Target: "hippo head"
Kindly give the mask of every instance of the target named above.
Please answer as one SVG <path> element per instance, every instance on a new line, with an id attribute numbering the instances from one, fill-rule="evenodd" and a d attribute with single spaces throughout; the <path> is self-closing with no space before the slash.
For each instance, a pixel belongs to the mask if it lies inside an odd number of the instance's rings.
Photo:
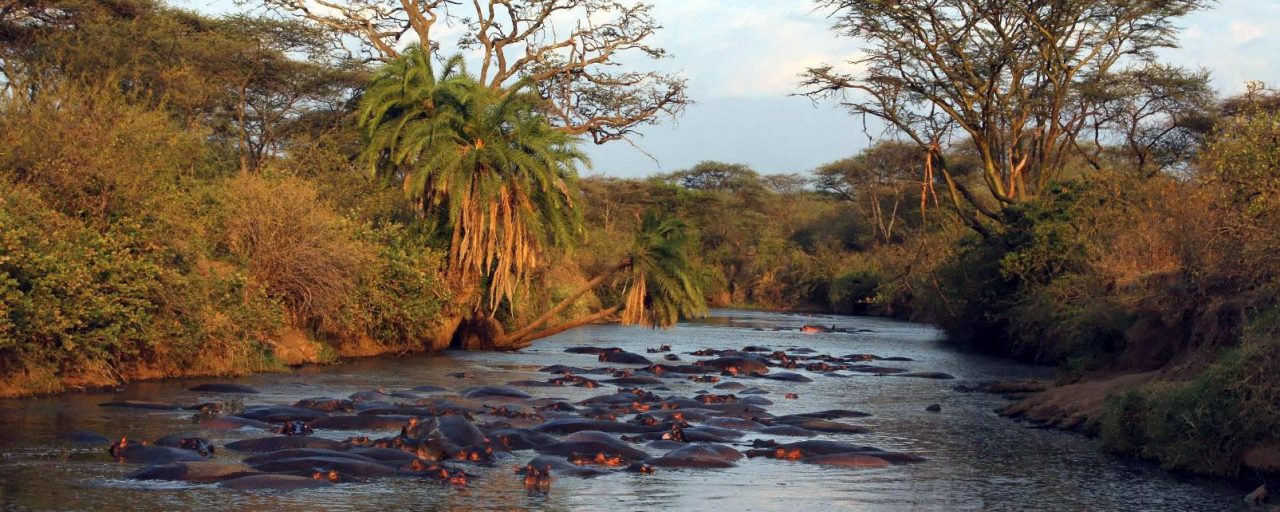
<path id="1" fill-rule="evenodd" d="M 207 440 L 202 438 L 184 438 L 179 441 L 177 448 L 194 451 L 204 457 L 208 457 L 214 454 L 215 448 L 213 444 Z"/>
<path id="2" fill-rule="evenodd" d="M 646 464 L 640 463 L 633 463 L 623 471 L 645 474 L 653 474 L 654 470 L 652 466 Z"/>
<path id="3" fill-rule="evenodd" d="M 540 466 L 529 464 L 523 468 L 524 474 L 524 484 L 527 489 L 545 492 L 548 491 L 552 480 L 550 465 Z"/>
<path id="4" fill-rule="evenodd" d="M 286 421 L 278 428 L 273 432 L 287 436 L 305 436 L 313 433 L 313 429 L 307 424 L 303 422 L 289 420 L 291 421 Z"/>
<path id="5" fill-rule="evenodd" d="M 338 483 L 341 478 L 339 473 L 335 470 L 330 470 L 326 472 L 322 471 L 317 471 L 313 472 L 312 477 L 315 480 L 326 480 L 333 483 Z"/>
<path id="6" fill-rule="evenodd" d="M 789 399 L 797 399 L 799 398 L 797 393 L 791 392 L 789 392 L 784 394 L 784 398 Z"/>
<path id="7" fill-rule="evenodd" d="M 570 454 L 569 461 L 576 465 L 597 465 L 611 467 L 620 467 L 628 465 L 630 463 L 618 455 L 608 455 L 604 453 L 598 453 L 594 456 L 575 454 Z"/>
<path id="8" fill-rule="evenodd" d="M 119 457 L 119 452 L 125 448 L 129 446 L 130 442 L 128 441 L 127 437 L 122 437 L 120 440 L 113 443 L 111 445 L 108 449 L 109 454 L 114 457 Z"/>
<path id="9" fill-rule="evenodd" d="M 663 434 L 662 439 L 678 442 L 688 442 L 683 432 L 683 427 L 679 425 L 675 426 L 669 431 Z"/>

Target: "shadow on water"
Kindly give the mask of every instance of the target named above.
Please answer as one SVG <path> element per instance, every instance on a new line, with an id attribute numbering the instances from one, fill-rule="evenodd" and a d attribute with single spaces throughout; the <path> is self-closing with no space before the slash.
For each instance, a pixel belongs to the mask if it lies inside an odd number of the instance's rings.
<path id="1" fill-rule="evenodd" d="M 99 407 L 100 402 L 129 399 L 194 403 L 216 398 L 186 391 L 201 380 L 138 383 L 115 393 L 87 393 L 0 402 L 0 502 L 5 510 L 167 510 L 197 508 L 208 510 L 602 510 L 1129 510 L 1218 510 L 1239 505 L 1239 492 L 1220 483 L 1180 479 L 1151 466 L 1102 455 L 1089 440 L 1075 434 L 1025 428 L 992 412 L 1004 402 L 997 396 L 953 391 L 955 385 L 987 380 L 1049 377 L 1051 370 L 952 350 L 940 344 L 938 331 L 925 325 L 870 318 L 721 310 L 669 332 L 606 325 L 585 327 L 547 339 L 520 353 L 448 353 L 439 357 L 370 359 L 235 380 L 262 390 L 245 402 L 287 404 L 306 397 L 343 395 L 376 388 L 394 390 L 429 384 L 453 389 L 525 379 L 546 379 L 535 370 L 550 363 L 595 367 L 594 356 L 563 353 L 566 347 L 578 345 L 618 346 L 637 354 L 666 343 L 687 363 L 691 350 L 759 345 L 781 349 L 805 347 L 834 356 L 861 353 L 911 358 L 891 365 L 914 371 L 942 371 L 956 376 L 957 380 L 935 380 L 856 374 L 841 378 L 810 374 L 815 382 L 800 384 L 756 379 L 748 384 L 770 390 L 771 413 L 784 414 L 836 408 L 856 409 L 873 415 L 857 421 L 872 433 L 829 437 L 927 456 L 929 462 L 878 469 L 838 469 L 766 459 L 745 459 L 725 470 L 661 470 L 652 475 L 614 474 L 592 479 L 558 478 L 547 493 L 529 493 L 511 469 L 531 457 L 526 451 L 492 468 L 476 468 L 479 478 L 463 490 L 415 480 L 387 479 L 365 484 L 342 484 L 330 489 L 279 494 L 234 492 L 207 485 L 135 482 L 122 477 L 137 467 L 112 462 L 101 446 L 78 446 L 58 440 L 74 430 L 90 430 L 112 437 L 151 438 L 195 428 L 188 412 L 147 412 Z M 532 388 L 531 395 L 579 400 L 607 391 L 575 388 Z M 674 393 L 688 396 L 707 386 L 678 379 L 667 383 Z M 804 334 L 797 329 L 806 324 L 832 325 L 847 332 Z M 218 445 L 255 433 L 205 432 Z M 323 436 L 345 438 L 354 432 L 319 432 Z M 217 459 L 236 462 L 235 454 L 218 451 Z M 781 400 L 783 392 L 799 393 L 798 400 Z M 942 405 L 941 413 L 924 411 L 933 402 Z M 471 374 L 463 379 L 447 376 L 459 371 Z"/>

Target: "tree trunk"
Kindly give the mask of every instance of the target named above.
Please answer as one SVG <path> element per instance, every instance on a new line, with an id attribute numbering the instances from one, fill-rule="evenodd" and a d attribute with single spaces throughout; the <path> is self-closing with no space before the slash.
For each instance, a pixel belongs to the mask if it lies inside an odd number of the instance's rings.
<path id="1" fill-rule="evenodd" d="M 528 347 L 535 340 L 551 336 L 567 330 L 579 327 L 602 319 L 616 313 L 621 310 L 623 306 L 619 305 L 598 312 L 569 321 L 560 324 L 519 338 L 507 338 L 502 345 L 494 344 L 501 350 L 516 350 Z"/>
<path id="2" fill-rule="evenodd" d="M 542 315 L 524 327 L 504 337 L 500 342 L 505 343 L 519 340 L 532 332 L 541 325 L 549 321 L 574 303 L 579 298 L 597 287 L 610 277 L 631 265 L 631 258 L 626 258 L 620 263 L 604 271 Z"/>

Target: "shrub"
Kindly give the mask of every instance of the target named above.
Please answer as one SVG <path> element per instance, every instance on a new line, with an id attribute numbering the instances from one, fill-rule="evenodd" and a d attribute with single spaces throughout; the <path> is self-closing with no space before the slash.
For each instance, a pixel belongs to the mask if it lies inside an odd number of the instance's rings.
<path id="1" fill-rule="evenodd" d="M 869 271 L 854 271 L 843 275 L 834 280 L 829 286 L 828 295 L 828 303 L 834 312 L 846 314 L 863 314 L 867 312 L 875 298 L 880 284 L 879 276 Z"/>
<path id="2" fill-rule="evenodd" d="M 1132 392 L 1110 402 L 1102 418 L 1101 431 L 1104 447 L 1117 452 L 1135 454 L 1157 460 L 1166 468 L 1200 473 L 1234 475 L 1240 472 L 1243 454 L 1250 448 L 1264 442 L 1280 440 L 1280 407 L 1280 377 L 1274 369 L 1280 368 L 1280 339 L 1267 338 L 1247 340 L 1242 347 L 1226 351 L 1209 367 L 1189 382 L 1155 384 L 1143 390 Z"/>

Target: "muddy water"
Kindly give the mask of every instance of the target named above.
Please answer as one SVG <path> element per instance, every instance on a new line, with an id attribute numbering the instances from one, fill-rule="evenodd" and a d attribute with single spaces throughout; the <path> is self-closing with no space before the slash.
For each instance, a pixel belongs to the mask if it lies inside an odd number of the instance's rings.
<path id="1" fill-rule="evenodd" d="M 203 485 L 130 481 L 122 477 L 139 466 L 114 463 L 100 446 L 75 445 L 59 439 L 75 429 L 140 439 L 193 429 L 189 412 L 149 412 L 99 407 L 105 401 L 131 399 L 193 403 L 227 398 L 186 391 L 203 380 L 135 384 L 117 392 L 68 395 L 0 403 L 0 510 L 468 510 L 1125 510 L 1230 510 L 1240 503 L 1238 491 L 1216 483 L 1177 478 L 1146 464 L 1124 461 L 1100 454 L 1090 441 L 1074 434 L 1026 428 L 991 412 L 1003 402 L 997 396 L 953 391 L 955 385 L 986 380 L 1048 377 L 1048 370 L 950 350 L 938 344 L 938 332 L 928 326 L 857 317 L 816 317 L 737 311 L 715 311 L 711 317 L 666 332 L 598 325 L 568 332 L 516 354 L 455 353 L 433 358 L 375 359 L 236 380 L 262 390 L 245 403 L 289 404 L 298 399 L 319 396 L 339 397 L 374 388 L 394 390 L 429 384 L 453 388 L 550 377 L 535 370 L 549 364 L 597 367 L 594 356 L 562 353 L 574 345 L 618 346 L 635 353 L 667 343 L 687 362 L 696 359 L 684 353 L 706 347 L 722 349 L 759 345 L 782 349 L 804 347 L 835 356 L 856 353 L 909 357 L 915 361 L 883 363 L 916 371 L 941 371 L 957 376 L 957 381 L 855 374 L 837 378 L 797 371 L 815 378 L 813 383 L 790 383 L 756 379 L 745 383 L 769 390 L 773 415 L 841 408 L 869 412 L 873 416 L 851 421 L 871 428 L 870 434 L 820 436 L 924 455 L 929 462 L 878 469 L 836 469 L 769 459 L 744 459 L 730 469 L 662 470 L 653 475 L 613 474 L 591 479 L 558 478 L 547 493 L 528 492 L 511 468 L 533 457 L 524 451 L 492 468 L 469 469 L 480 476 L 466 488 L 454 488 L 416 479 L 389 479 L 293 493 L 247 493 Z M 531 388 L 533 396 L 581 399 L 610 391 L 608 385 L 596 390 L 573 388 Z M 217 444 L 263 434 L 246 430 L 204 433 Z M 849 333 L 805 334 L 795 329 L 807 323 L 835 324 Z M 668 392 L 688 396 L 709 386 L 671 378 Z M 219 449 L 216 459 L 237 462 L 237 453 Z M 339 440 L 358 432 L 317 432 Z M 782 400 L 783 392 L 798 392 L 798 400 Z M 932 403 L 942 404 L 941 413 L 924 411 Z M 472 375 L 462 378 L 446 376 L 461 371 Z"/>

